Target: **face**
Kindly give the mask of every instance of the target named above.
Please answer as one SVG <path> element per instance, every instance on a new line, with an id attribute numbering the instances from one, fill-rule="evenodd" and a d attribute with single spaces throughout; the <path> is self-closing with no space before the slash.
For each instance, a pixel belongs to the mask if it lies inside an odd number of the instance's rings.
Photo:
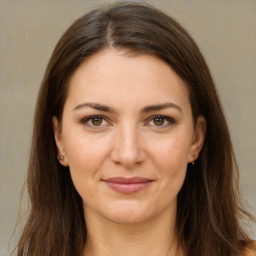
<path id="1" fill-rule="evenodd" d="M 187 88 L 171 67 L 155 56 L 147 55 L 129 55 L 126 51 L 110 50 L 105 50 L 95 54 L 83 62 L 79 68 L 75 71 L 71 79 L 67 99 L 64 106 L 62 121 L 61 125 L 55 116 L 53 120 L 53 124 L 57 146 L 60 154 L 64 156 L 64 160 L 59 163 L 65 166 L 69 166 L 73 182 L 83 201 L 85 216 L 99 216 L 117 223 L 136 223 L 156 218 L 164 214 L 170 214 L 176 211 L 177 195 L 182 186 L 186 173 L 188 163 L 193 161 L 197 157 L 202 146 L 205 132 L 205 123 L 202 117 L 198 118 L 196 126 L 193 125 L 192 115 Z"/>

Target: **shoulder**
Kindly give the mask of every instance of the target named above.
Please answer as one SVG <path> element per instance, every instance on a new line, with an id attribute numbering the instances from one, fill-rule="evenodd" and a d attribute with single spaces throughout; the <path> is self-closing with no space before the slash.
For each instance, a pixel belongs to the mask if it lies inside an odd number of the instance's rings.
<path id="1" fill-rule="evenodd" d="M 241 256 L 256 256 L 256 241 L 252 241 L 248 242 L 244 252 Z"/>

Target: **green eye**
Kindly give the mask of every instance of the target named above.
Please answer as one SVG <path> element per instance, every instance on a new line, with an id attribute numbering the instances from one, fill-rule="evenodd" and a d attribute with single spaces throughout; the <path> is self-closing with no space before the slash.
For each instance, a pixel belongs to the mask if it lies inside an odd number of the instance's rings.
<path id="1" fill-rule="evenodd" d="M 164 124 L 165 120 L 166 119 L 159 117 L 157 117 L 153 119 L 153 121 L 154 125 L 158 126 L 162 126 Z"/>
<path id="2" fill-rule="evenodd" d="M 91 121 L 92 125 L 95 126 L 99 126 L 103 123 L 103 119 L 99 117 L 94 117 L 96 118 L 92 118 Z"/>

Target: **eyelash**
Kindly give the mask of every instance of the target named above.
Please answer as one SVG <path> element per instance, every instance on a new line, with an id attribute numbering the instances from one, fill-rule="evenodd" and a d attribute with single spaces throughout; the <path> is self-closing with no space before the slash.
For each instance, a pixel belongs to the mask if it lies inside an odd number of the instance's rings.
<path id="1" fill-rule="evenodd" d="M 158 117 L 158 119 L 162 119 L 164 122 L 164 124 L 159 126 L 158 126 L 154 124 L 152 126 L 155 126 L 157 128 L 162 128 L 169 127 L 171 125 L 176 124 L 176 122 L 174 118 L 168 116 L 160 115 L 156 115 L 151 117 L 150 118 L 148 122 L 147 122 L 149 125 L 150 127 L 151 125 L 149 123 L 157 119 Z"/>
<path id="2" fill-rule="evenodd" d="M 92 115 L 94 116 L 90 116 L 85 118 L 81 120 L 81 123 L 91 128 L 97 129 L 98 128 L 103 126 L 107 126 L 105 125 L 103 125 L 101 124 L 97 126 L 98 125 L 89 124 L 89 122 L 91 122 L 96 119 L 97 119 L 97 118 L 102 120 L 102 122 L 107 122 L 108 124 L 109 125 L 110 125 L 109 122 L 108 122 L 106 117 L 101 115 Z"/>
<path id="3" fill-rule="evenodd" d="M 160 129 L 160 128 L 164 128 L 176 123 L 175 119 L 172 118 L 168 116 L 160 115 L 155 115 L 146 120 L 147 126 L 153 126 Z M 106 117 L 101 115 L 94 115 L 85 118 L 81 120 L 81 123 L 91 128 L 96 129 L 97 129 L 103 126 L 108 126 L 112 125 L 108 122 Z M 99 124 L 98 126 L 88 122 L 91 122 L 97 118 L 101 120 L 102 120 L 102 122 L 107 122 L 107 125 L 102 125 L 102 123 Z M 151 124 L 149 123 L 157 119 L 161 119 L 164 121 L 163 125 L 159 125 Z"/>

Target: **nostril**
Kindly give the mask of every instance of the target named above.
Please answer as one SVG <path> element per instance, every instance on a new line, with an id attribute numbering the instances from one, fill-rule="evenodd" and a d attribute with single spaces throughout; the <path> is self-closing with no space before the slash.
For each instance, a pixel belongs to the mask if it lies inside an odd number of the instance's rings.
<path id="1" fill-rule="evenodd" d="M 111 160 L 116 164 L 121 165 L 122 165 L 127 168 L 130 168 L 134 166 L 137 166 L 143 163 L 145 159 L 145 155 L 143 150 L 140 148 L 134 148 L 129 150 L 122 148 L 118 148 L 120 149 L 113 149 L 110 155 Z"/>
<path id="2" fill-rule="evenodd" d="M 115 164 L 122 165 L 126 168 L 131 168 L 135 166 L 139 165 L 145 160 L 145 156 L 143 144 L 136 125 L 131 125 L 131 121 L 124 123 L 118 127 L 120 128 L 116 130 L 115 136 L 113 140 L 112 148 L 110 153 L 110 157 L 111 159 Z"/>

